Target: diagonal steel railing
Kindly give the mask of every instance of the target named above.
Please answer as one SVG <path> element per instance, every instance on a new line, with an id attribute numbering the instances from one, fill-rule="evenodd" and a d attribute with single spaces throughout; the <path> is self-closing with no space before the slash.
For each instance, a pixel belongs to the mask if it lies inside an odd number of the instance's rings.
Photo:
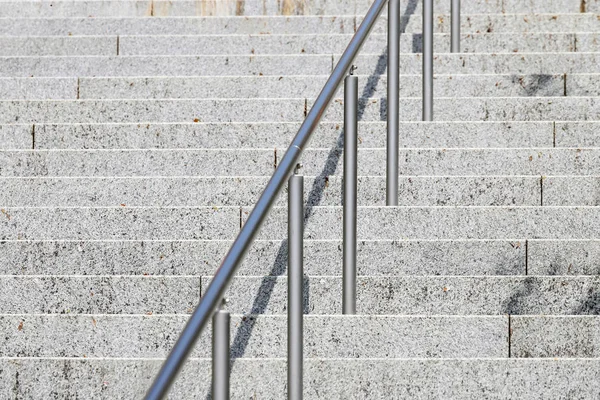
<path id="1" fill-rule="evenodd" d="M 375 0 L 339 60 L 259 199 L 239 233 L 178 339 L 146 395 L 145 400 L 158 400 L 164 398 L 187 359 L 201 333 L 215 313 L 219 312 L 221 302 L 229 285 L 246 253 L 254 240 L 278 195 L 294 171 L 302 154 L 339 86 L 349 70 L 363 43 L 368 37 L 384 6 L 388 2 L 388 81 L 387 94 L 388 98 L 387 155 L 387 205 L 392 206 L 397 205 L 398 197 L 398 159 L 399 143 L 398 139 L 399 103 L 399 47 L 400 23 L 399 0 Z M 423 0 L 424 6 L 424 65 L 423 84 L 424 120 L 431 120 L 433 105 L 433 0 Z M 452 51 L 458 51 L 459 13 L 459 0 L 452 0 L 453 22 Z M 227 364 L 228 342 L 218 342 L 218 347 L 222 348 L 226 358 L 217 360 L 217 365 L 221 375 L 227 375 Z M 225 312 L 217 325 L 227 334 L 229 322 L 228 316 Z M 354 300 L 349 298 L 347 310 L 351 314 L 354 310 Z M 228 398 L 227 378 L 222 394 L 216 397 Z M 347 292 L 353 296 L 353 280 L 349 279 Z M 356 226 L 349 221 L 349 231 L 354 231 Z M 355 159 L 349 159 L 350 164 L 355 163 Z M 301 385 L 297 391 L 301 397 Z M 354 265 L 349 257 L 349 266 Z"/>

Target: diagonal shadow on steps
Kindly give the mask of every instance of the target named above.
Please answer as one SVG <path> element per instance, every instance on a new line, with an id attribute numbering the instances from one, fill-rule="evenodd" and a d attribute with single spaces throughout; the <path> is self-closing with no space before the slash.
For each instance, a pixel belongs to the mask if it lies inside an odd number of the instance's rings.
<path id="1" fill-rule="evenodd" d="M 335 173 L 342 154 L 344 134 L 342 130 L 336 141 L 336 145 L 330 149 L 324 168 L 314 182 L 309 193 L 304 218 L 305 222 L 312 216 L 314 207 L 321 203 L 328 176 Z M 267 277 L 263 279 L 255 297 L 251 310 L 249 314 L 263 314 L 273 292 L 277 277 L 285 274 L 287 266 L 288 240 L 282 240 L 274 263 Z M 364 105 L 367 99 L 372 96 L 381 77 L 385 73 L 387 66 L 387 47 L 379 57 L 374 71 L 368 78 L 364 89 L 360 97 L 361 104 L 358 111 L 358 119 L 360 120 L 364 113 Z M 231 346 L 231 369 L 236 358 L 243 357 L 256 322 L 256 318 L 246 318 L 246 322 L 238 328 Z M 400 33 L 404 34 L 410 17 L 414 13 L 419 0 L 408 0 L 408 4 L 401 20 Z M 308 291 L 309 277 L 305 277 L 304 304 L 304 312 L 309 314 Z M 210 392 L 206 399 L 212 398 Z"/>

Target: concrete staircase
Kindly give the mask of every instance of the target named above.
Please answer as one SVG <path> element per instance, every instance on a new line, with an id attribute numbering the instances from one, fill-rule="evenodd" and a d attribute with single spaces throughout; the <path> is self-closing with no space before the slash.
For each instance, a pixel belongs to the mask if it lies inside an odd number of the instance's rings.
<path id="1" fill-rule="evenodd" d="M 240 227 L 368 7 L 370 0 L 172 0 L 1 0 L 0 5 L 0 338 L 0 399 L 141 399 Z M 436 0 L 435 123 L 421 123 L 421 1 L 403 0 L 401 44 L 400 207 L 385 208 L 386 18 L 384 14 L 356 61 L 362 99 L 359 125 L 358 316 L 341 316 L 341 248 L 342 100 L 334 100 L 303 159 L 306 191 L 306 237 L 305 398 L 316 399 L 599 399 L 600 387 L 600 0 L 462 0 L 462 54 L 449 54 L 449 1 Z M 282 195 L 229 291 L 229 309 L 232 313 L 232 399 L 283 399 L 286 392 L 286 198 Z M 210 391 L 210 331 L 206 331 L 171 392 L 172 399 L 205 399 Z"/>

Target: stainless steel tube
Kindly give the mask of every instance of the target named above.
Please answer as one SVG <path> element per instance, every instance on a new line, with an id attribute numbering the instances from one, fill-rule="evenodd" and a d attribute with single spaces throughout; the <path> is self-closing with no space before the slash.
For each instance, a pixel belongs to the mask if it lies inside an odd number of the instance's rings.
<path id="1" fill-rule="evenodd" d="M 387 153 L 386 176 L 386 204 L 389 206 L 398 206 L 398 190 L 399 124 L 399 67 L 400 45 L 400 0 L 389 0 L 388 5 L 388 54 L 387 77 Z"/>
<path id="2" fill-rule="evenodd" d="M 358 89 L 358 77 L 349 75 L 345 78 L 344 87 L 344 160 L 343 183 L 343 291 L 342 314 L 356 314 L 356 257 L 357 213 L 357 139 Z"/>
<path id="3" fill-rule="evenodd" d="M 287 362 L 288 384 L 288 400 L 301 400 L 303 396 L 303 278 L 303 228 L 304 210 L 303 203 L 304 181 L 301 175 L 292 175 L 289 180 L 288 201 L 288 358 Z"/>
<path id="4" fill-rule="evenodd" d="M 422 95 L 423 107 L 423 112 L 422 117 L 423 121 L 433 121 L 433 0 L 423 0 L 423 31 L 422 38 L 423 42 L 422 46 L 423 68 L 423 91 Z"/>
<path id="5" fill-rule="evenodd" d="M 375 0 L 371 6 L 316 100 L 287 151 L 283 156 L 274 173 L 224 259 L 182 332 L 146 395 L 145 400 L 158 400 L 164 397 L 187 359 L 197 340 L 228 287 L 230 282 L 268 214 L 278 195 L 294 169 L 302 152 L 320 121 L 339 86 L 385 5 L 387 0 Z"/>
<path id="6" fill-rule="evenodd" d="M 230 316 L 228 312 L 223 310 L 219 310 L 214 313 L 212 321 L 213 326 L 212 345 L 212 400 L 229 400 L 230 394 L 229 376 L 230 360 Z"/>
<path id="7" fill-rule="evenodd" d="M 460 30 L 461 26 L 460 13 L 460 0 L 451 0 L 451 52 L 456 53 L 460 52 Z"/>

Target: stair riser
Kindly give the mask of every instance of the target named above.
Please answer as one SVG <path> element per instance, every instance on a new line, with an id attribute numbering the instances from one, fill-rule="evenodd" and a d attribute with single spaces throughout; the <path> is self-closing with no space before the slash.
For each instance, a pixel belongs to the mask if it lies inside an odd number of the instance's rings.
<path id="1" fill-rule="evenodd" d="M 171 178 L 115 179 L 111 178 L 97 179 L 82 178 L 64 179 L 0 179 L 0 185 L 5 189 L 0 195 L 0 205 L 7 207 L 19 206 L 24 207 L 58 207 L 68 204 L 72 206 L 117 206 L 124 204 L 131 206 L 189 207 L 200 206 L 254 206 L 270 178 L 266 177 L 254 178 Z M 537 206 L 541 203 L 540 177 L 472 178 L 467 177 L 441 178 L 400 177 L 399 189 L 402 194 L 398 205 L 409 206 L 453 206 L 497 206 L 520 205 Z M 305 177 L 305 206 L 342 206 L 343 178 L 333 176 L 326 178 Z M 384 177 L 358 177 L 358 204 L 364 206 L 385 206 L 386 181 Z M 282 206 L 287 205 L 287 196 L 280 196 L 276 204 Z"/>
<path id="2" fill-rule="evenodd" d="M 357 277 L 357 313 L 376 315 L 538 315 L 597 315 L 600 305 L 597 296 L 600 285 L 599 277 L 403 277 Z M 287 278 L 259 277 L 236 277 L 225 296 L 228 300 L 227 308 L 235 313 L 285 314 L 287 305 Z M 312 314 L 339 314 L 342 310 L 342 277 L 313 277 L 305 278 L 305 312 Z M 210 277 L 203 277 L 203 288 L 210 283 Z"/>
<path id="3" fill-rule="evenodd" d="M 304 355 L 306 359 L 323 358 L 503 358 L 508 354 L 508 316 L 488 317 L 346 317 L 339 316 L 305 316 L 304 321 Z M 115 316 L 97 315 L 75 316 L 38 316 L 17 315 L 0 317 L 0 331 L 12 338 L 3 344 L 2 357 L 87 357 L 161 358 L 166 357 L 187 320 L 188 316 Z M 287 316 L 248 316 L 232 315 L 231 320 L 230 340 L 232 358 L 287 358 Z M 207 358 L 211 357 L 211 325 L 209 324 L 190 356 Z M 22 328 L 18 337 L 12 333 L 20 324 Z M 63 344 L 58 350 L 54 345 L 57 341 Z M 372 335 L 376 331 L 382 335 Z"/>
<path id="4" fill-rule="evenodd" d="M 446 398 L 478 399 L 482 396 L 512 398 L 544 398 L 576 396 L 580 398 L 593 398 L 598 394 L 600 377 L 600 360 L 441 360 L 351 360 L 305 360 L 304 399 L 334 398 L 370 399 L 377 398 L 414 398 L 415 393 L 423 394 L 423 398 L 435 398 L 439 396 Z M 15 391 L 25 397 L 48 398 L 56 393 L 67 398 L 89 396 L 101 399 L 120 398 L 141 399 L 161 366 L 163 360 L 27 360 L 9 359 L 2 361 L 3 380 L 7 382 L 4 393 L 8 399 Z M 275 399 L 285 396 L 287 377 L 285 360 L 236 360 L 232 367 L 231 384 L 231 399 L 246 399 L 250 396 Z M 211 360 L 191 359 L 184 367 L 170 392 L 172 398 L 184 398 L 192 392 L 202 398 L 210 392 Z M 55 371 L 67 371 L 60 374 Z"/>
<path id="5" fill-rule="evenodd" d="M 305 117 L 305 110 L 312 108 L 314 100 L 296 99 L 273 99 L 156 100 L 106 100 L 64 101 L 0 101 L 0 123 L 112 123 L 135 122 L 143 124 L 157 122 L 302 122 Z M 436 121 L 544 121 L 553 120 L 564 121 L 600 119 L 600 101 L 593 97 L 572 98 L 568 97 L 539 98 L 459 98 L 440 98 L 434 102 L 434 117 Z M 386 121 L 386 99 L 361 99 L 358 112 L 360 121 Z M 405 121 L 420 121 L 422 117 L 422 100 L 417 98 L 402 98 L 400 102 L 400 120 Z M 323 121 L 343 122 L 343 101 L 335 98 L 323 117 Z"/>
<path id="6" fill-rule="evenodd" d="M 79 277 L 71 276 L 69 277 L 0 277 L 0 287 L 4 297 L 2 301 L 4 314 L 176 314 L 189 314 L 200 299 L 200 277 Z"/>
<path id="7" fill-rule="evenodd" d="M 264 148 L 266 144 L 278 149 L 286 149 L 299 128 L 299 123 L 251 123 L 125 124 L 97 124 L 35 125 L 35 139 L 32 134 L 34 125 L 0 125 L 0 132 L 5 132 L 6 142 L 0 144 L 3 148 L 42 149 L 145 149 L 160 148 L 164 149 L 209 148 L 229 149 Z M 463 147 L 474 148 L 486 148 L 490 147 L 513 148 L 553 147 L 555 129 L 553 122 L 468 122 L 426 123 L 416 121 L 398 124 L 402 139 L 399 146 L 426 148 L 436 147 L 447 148 Z M 559 123 L 555 124 L 557 129 L 556 145 L 560 147 L 596 147 L 598 124 L 592 122 L 584 123 Z M 339 122 L 321 122 L 317 128 L 309 145 L 315 148 L 343 148 L 343 124 Z M 359 148 L 384 148 L 386 144 L 386 122 L 372 121 L 358 123 Z"/>
<path id="8" fill-rule="evenodd" d="M 71 241 L 22 242 L 8 241 L 0 243 L 0 263 L 4 266 L 6 275 L 102 275 L 211 275 L 216 271 L 233 242 L 229 241 L 116 241 L 99 242 Z M 359 275 L 525 275 L 526 249 L 525 240 L 503 241 L 478 241 L 361 241 L 357 243 L 357 266 Z M 251 247 L 238 272 L 239 276 L 285 275 L 287 267 L 287 246 L 281 241 L 257 241 Z M 306 240 L 304 244 L 304 270 L 307 275 L 340 275 L 342 266 L 342 241 L 314 241 Z M 578 247 L 572 242 L 529 242 L 530 274 L 547 275 L 543 266 L 557 262 L 564 264 L 585 254 L 583 247 Z M 592 264 L 600 256 L 597 252 L 585 258 Z M 570 245 L 572 250 L 558 255 L 556 250 Z M 546 255 L 544 248 L 555 248 Z M 600 248 L 596 243 L 594 248 Z"/>
<path id="9" fill-rule="evenodd" d="M 41 36 L 96 35 L 197 35 L 208 34 L 215 35 L 238 34 L 351 34 L 363 19 L 363 15 L 351 16 L 330 16 L 305 16 L 301 18 L 291 18 L 283 16 L 253 16 L 245 18 L 227 17 L 203 17 L 149 18 L 139 19 L 134 17 L 90 18 L 73 19 L 69 18 L 29 18 L 26 25 L 21 19 L 6 19 L 0 27 L 0 36 L 29 36 L 32 31 Z M 520 32 L 526 33 L 567 32 L 576 26 L 579 32 L 596 32 L 600 30 L 600 26 L 595 14 L 546 14 L 538 15 L 468 14 L 463 10 L 461 28 L 462 34 L 485 32 L 503 33 Z M 418 14 L 401 16 L 402 33 L 422 33 L 422 20 Z M 450 14 L 437 14 L 440 8 L 436 6 L 434 20 L 434 33 L 450 33 Z M 382 15 L 371 32 L 382 34 L 387 33 L 387 15 Z"/>
<path id="10" fill-rule="evenodd" d="M 283 5 L 277 3 L 267 4 L 259 0 L 220 2 L 183 0 L 174 2 L 163 0 L 141 0 L 131 1 L 124 4 L 120 1 L 102 0 L 104 1 L 79 1 L 74 4 L 67 1 L 55 1 L 51 5 L 39 4 L 33 1 L 21 2 L 9 1 L 0 13 L 0 17 L 22 17 L 26 15 L 33 17 L 81 17 L 94 16 L 98 17 L 117 16 L 217 16 L 268 15 L 338 15 L 351 14 L 364 15 L 372 3 L 368 0 L 344 0 L 335 2 L 319 0 L 308 2 L 289 2 Z M 587 1 L 584 6 L 577 0 L 530 1 L 510 0 L 473 0 L 463 1 L 462 8 L 472 13 L 503 13 L 507 12 L 520 13 L 545 12 L 562 13 L 596 12 L 600 11 L 600 4 L 595 0 Z M 400 3 L 402 15 L 420 15 L 422 11 L 420 3 L 404 0 Z M 433 5 L 436 12 L 449 13 L 450 5 L 447 1 L 436 0 Z"/>
<path id="11" fill-rule="evenodd" d="M 217 78 L 213 77 L 199 78 L 172 78 L 80 79 L 78 87 L 76 81 L 69 81 L 65 89 L 57 88 L 56 98 L 76 98 L 78 92 L 80 99 L 142 99 L 175 98 L 267 98 L 314 97 L 325 84 L 327 77 L 312 77 L 271 77 Z M 598 94 L 586 83 L 599 81 L 600 74 L 582 78 L 570 75 L 565 83 L 565 75 L 484 75 L 457 75 L 453 76 L 435 76 L 434 81 L 434 97 L 492 97 L 543 96 L 584 96 Z M 4 99 L 50 99 L 54 98 L 53 92 L 49 91 L 40 93 L 34 89 L 14 90 L 20 82 L 12 80 L 7 82 L 4 89 L 0 88 L 0 96 Z M 370 97 L 387 97 L 387 80 L 385 75 L 375 82 L 369 82 L 369 76 L 359 75 L 359 93 L 366 94 Z M 422 77 L 414 75 L 403 75 L 400 80 L 400 97 L 422 97 Z M 344 96 L 341 87 L 337 96 Z"/>
<path id="12" fill-rule="evenodd" d="M 105 77 L 158 76 L 243 76 L 247 75 L 282 76 L 290 75 L 290 71 L 304 75 L 329 75 L 340 55 L 305 55 L 205 56 L 148 56 L 74 57 L 8 57 L 0 58 L 0 77 L 86 77 L 101 76 Z M 545 74 L 598 73 L 597 68 L 600 58 L 595 53 L 479 54 L 439 54 L 434 57 L 434 70 L 436 74 Z M 358 55 L 355 63 L 363 74 L 384 75 L 388 57 L 379 48 L 375 54 L 367 55 Z M 422 70 L 422 54 L 402 54 L 400 60 L 400 74 L 420 74 Z"/>
<path id="13" fill-rule="evenodd" d="M 66 151 L 52 150 L 37 151 L 7 150 L 0 152 L 0 176 L 5 177 L 133 177 L 159 177 L 178 176 L 182 177 L 247 176 L 271 176 L 284 151 L 248 149 L 242 150 L 224 149 L 176 150 L 70 150 Z M 400 149 L 399 173 L 407 179 L 412 176 L 528 176 L 565 175 L 600 175 L 600 149 L 550 149 Z M 341 150 L 307 149 L 302 157 L 304 175 L 324 177 L 343 174 L 343 154 Z M 358 154 L 358 174 L 364 176 L 386 176 L 386 149 L 359 149 Z M 369 197 L 380 189 L 370 187 L 364 195 Z M 526 186 L 532 190 L 541 185 L 534 180 Z M 253 200 L 261 189 L 250 189 Z M 380 201 L 379 195 L 374 195 L 372 202 Z M 511 193 L 507 187 L 507 196 Z"/>

